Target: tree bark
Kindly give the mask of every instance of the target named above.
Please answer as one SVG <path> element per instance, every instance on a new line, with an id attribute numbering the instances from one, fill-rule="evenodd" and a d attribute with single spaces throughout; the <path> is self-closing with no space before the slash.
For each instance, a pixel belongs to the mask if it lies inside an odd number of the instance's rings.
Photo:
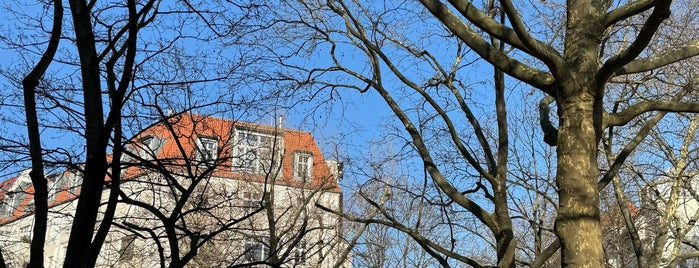
<path id="1" fill-rule="evenodd" d="M 66 251 L 66 258 L 63 267 L 87 267 L 89 250 L 96 223 L 106 172 L 106 144 L 102 136 L 107 134 L 104 130 L 103 108 L 99 62 L 96 51 L 94 34 L 92 30 L 90 9 L 85 0 L 70 0 L 70 5 L 76 38 L 76 43 L 80 59 L 82 84 L 84 97 L 84 112 L 86 127 L 85 133 L 86 145 L 86 159 L 81 188 L 74 219 Z"/>
<path id="2" fill-rule="evenodd" d="M 559 99 L 558 105 L 560 122 L 557 150 L 558 155 L 556 181 L 558 186 L 559 204 L 555 226 L 556 233 L 561 242 L 562 256 L 562 267 L 604 267 L 601 231 L 599 219 L 599 199 L 596 180 L 598 171 L 597 158 L 597 142 L 599 138 L 598 130 L 600 123 L 595 120 L 594 98 L 589 94 L 580 94 L 564 99 Z"/>

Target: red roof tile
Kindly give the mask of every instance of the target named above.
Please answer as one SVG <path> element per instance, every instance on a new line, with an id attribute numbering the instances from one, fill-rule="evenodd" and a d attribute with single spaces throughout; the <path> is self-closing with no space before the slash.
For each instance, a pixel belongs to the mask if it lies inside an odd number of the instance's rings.
<path id="1" fill-rule="evenodd" d="M 218 159 L 227 159 L 217 166 L 212 175 L 219 177 L 234 179 L 243 179 L 261 182 L 269 181 L 279 185 L 317 189 L 322 189 L 334 192 L 340 192 L 338 185 L 318 146 L 310 133 L 261 125 L 218 118 L 191 114 L 182 114 L 157 123 L 143 130 L 129 141 L 129 145 L 134 154 L 143 148 L 141 140 L 146 137 L 159 137 L 163 142 L 157 152 L 156 160 L 172 169 L 187 169 L 186 162 L 196 159 L 195 149 L 196 141 L 199 137 L 217 138 L 221 154 Z M 281 172 L 281 176 L 274 180 L 266 180 L 266 176 L 257 174 L 247 174 L 235 171 L 232 167 L 233 136 L 236 129 L 267 134 L 278 137 L 284 141 Z M 293 178 L 293 157 L 296 152 L 312 153 L 313 163 L 312 180 L 308 182 L 301 182 Z M 75 199 L 79 194 L 79 189 L 71 189 L 70 183 L 65 183 L 62 188 L 57 190 L 52 200 L 49 200 L 49 206 L 55 206 Z M 24 207 L 33 199 L 33 187 L 29 187 L 26 191 L 27 195 L 20 205 L 10 217 L 0 218 L 0 225 L 31 214 L 24 211 Z M 125 169 L 122 176 L 122 180 L 128 180 L 149 172 L 143 165 L 133 165 Z M 19 176 L 0 183 L 0 200 L 5 198 L 7 193 Z M 65 171 L 62 179 L 71 179 L 71 172 Z"/>

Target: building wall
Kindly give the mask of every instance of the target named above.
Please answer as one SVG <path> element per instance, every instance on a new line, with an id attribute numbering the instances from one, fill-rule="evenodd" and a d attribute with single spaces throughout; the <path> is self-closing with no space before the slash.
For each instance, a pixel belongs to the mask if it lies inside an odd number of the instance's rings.
<path id="1" fill-rule="evenodd" d="M 117 206 L 113 223 L 98 260 L 98 267 L 151 267 L 168 266 L 174 248 L 183 256 L 195 245 L 202 245 L 195 258 L 188 263 L 189 267 L 218 267 L 251 262 L 253 254 L 273 256 L 263 261 L 278 261 L 289 267 L 330 267 L 339 262 L 336 258 L 345 245 L 340 238 L 342 225 L 338 216 L 318 209 L 316 203 L 335 210 L 342 210 L 342 195 L 337 184 L 339 173 L 335 162 L 326 162 L 311 135 L 303 132 L 262 127 L 247 123 L 237 123 L 217 118 L 189 116 L 151 126 L 133 138 L 127 146 L 128 154 L 121 160 L 127 164 L 122 172 L 121 190 L 123 194 Z M 31 199 L 33 188 L 25 183 L 29 174 L 24 173 L 14 179 L 1 183 L 0 201 L 24 192 L 24 198 L 17 207 L 0 206 L 10 212 L 0 218 L 0 246 L 10 267 L 22 267 L 29 256 L 29 238 L 32 226 Z M 45 263 L 46 267 L 62 267 L 78 194 L 81 178 L 68 172 L 55 176 L 49 176 L 51 192 Z M 235 146 L 242 141 L 236 137 L 237 129 L 275 136 L 279 146 L 273 154 L 281 156 L 276 170 L 266 172 L 238 170 L 235 166 Z M 300 179 L 294 176 L 294 153 L 312 154 L 312 178 Z M 200 137 L 212 137 L 218 142 L 216 155 L 212 161 L 201 158 L 201 151 L 197 148 Z M 166 231 L 166 222 L 171 223 L 176 237 Z M 143 144 L 144 139 L 155 136 L 155 143 Z M 103 203 L 107 202 L 109 189 L 102 193 Z M 343 266 L 350 266 L 349 261 L 342 261 Z M 161 124 L 174 124 L 170 129 Z M 264 247 L 251 247 L 256 242 Z M 17 192 L 19 184 L 25 186 Z"/>

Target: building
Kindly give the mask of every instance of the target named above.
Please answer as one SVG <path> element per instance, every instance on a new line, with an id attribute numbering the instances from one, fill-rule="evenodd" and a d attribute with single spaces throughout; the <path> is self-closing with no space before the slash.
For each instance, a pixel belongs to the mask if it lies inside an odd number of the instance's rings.
<path id="1" fill-rule="evenodd" d="M 321 209 L 342 210 L 342 193 L 338 185 L 342 168 L 338 162 L 325 160 L 311 134 L 306 132 L 190 114 L 183 114 L 167 118 L 143 130 L 124 145 L 120 165 L 112 166 L 109 173 L 121 175 L 108 177 L 102 196 L 104 201 L 100 214 L 100 219 L 107 215 L 110 192 L 119 184 L 118 201 L 114 208 L 113 221 L 97 262 L 101 267 L 167 267 L 186 263 L 190 267 L 217 267 L 239 265 L 270 265 L 288 267 L 330 267 L 336 264 L 349 267 L 349 261 L 339 257 L 346 250 L 341 238 L 342 224 L 339 216 Z M 33 187 L 26 171 L 0 184 L 0 247 L 10 267 L 21 267 L 28 259 L 33 219 Z M 60 174 L 49 174 L 49 220 L 45 253 L 45 267 L 62 266 L 81 181 L 79 165 Z"/>
<path id="2" fill-rule="evenodd" d="M 667 176 L 661 176 L 645 185 L 640 192 L 640 207 L 632 202 L 626 202 L 626 208 L 637 232 L 638 237 L 643 253 L 641 259 L 648 266 L 652 258 L 657 259 L 659 267 L 699 267 L 699 228 L 696 224 L 699 219 L 699 196 L 696 190 L 699 186 L 699 177 L 680 176 L 675 178 Z M 614 204 L 600 216 L 603 229 L 604 248 L 608 267 L 627 267 L 632 268 L 645 266 L 638 264 L 638 258 L 634 250 L 630 234 L 618 205 Z"/>

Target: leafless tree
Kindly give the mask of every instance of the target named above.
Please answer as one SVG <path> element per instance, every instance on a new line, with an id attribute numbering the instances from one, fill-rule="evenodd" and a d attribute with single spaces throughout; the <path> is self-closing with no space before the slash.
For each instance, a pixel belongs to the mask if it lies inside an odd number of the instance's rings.
<path id="1" fill-rule="evenodd" d="M 158 1 L 129 1 L 122 5 L 87 1 L 69 1 L 69 9 L 64 11 L 61 1 L 35 3 L 31 8 L 15 7 L 13 3 L 5 3 L 6 12 L 18 20 L 8 20 L 8 31 L 2 32 L 2 41 L 17 64 L 2 69 L 3 83 L 10 87 L 23 86 L 24 94 L 18 97 L 11 91 L 3 91 L 3 123 L 9 130 L 14 126 L 28 129 L 28 147 L 23 135 L 14 132 L 2 138 L 2 150 L 21 157 L 3 156 L 13 168 L 2 167 L 10 172 L 23 169 L 22 159 L 30 159 L 36 205 L 30 267 L 42 267 L 44 262 L 43 252 L 46 228 L 47 198 L 45 173 L 69 169 L 80 173 L 82 178 L 92 178 L 81 181 L 80 194 L 64 265 L 72 267 L 93 267 L 109 231 L 119 191 L 121 160 L 127 140 L 138 131 L 138 123 L 160 118 L 168 110 L 185 111 L 227 108 L 218 112 L 231 112 L 239 104 L 248 104 L 261 98 L 241 98 L 230 93 L 231 86 L 249 82 L 239 66 L 248 66 L 259 55 L 247 54 L 240 48 L 240 54 L 227 53 L 255 36 L 254 32 L 265 26 L 263 21 L 248 19 L 256 12 L 256 6 L 242 2 L 225 6 L 195 5 L 185 2 L 167 5 Z M 106 180 L 111 189 L 106 211 L 97 221 Z M 221 89 L 199 98 L 182 96 L 194 96 L 204 85 Z M 57 144 L 50 142 L 57 137 L 76 141 Z M 183 50 L 188 43 L 198 45 L 197 50 Z M 26 111 L 26 118 L 13 115 L 19 110 Z M 64 13 L 69 14 L 69 20 L 63 20 Z"/>
<path id="2" fill-rule="evenodd" d="M 300 84 L 336 92 L 348 88 L 363 92 L 374 90 L 385 100 L 405 129 L 429 176 L 452 201 L 461 205 L 487 226 L 497 238 L 498 265 L 511 266 L 514 252 L 506 249 L 512 246 L 508 205 L 498 206 L 499 194 L 507 196 L 507 185 L 497 181 L 506 177 L 507 148 L 507 129 L 500 127 L 492 145 L 483 139 L 474 151 L 462 144 L 460 122 L 474 123 L 467 115 L 458 121 L 450 116 L 462 106 L 457 93 L 452 101 L 444 105 L 448 92 L 462 93 L 465 89 L 449 90 L 450 86 L 466 84 L 471 59 L 481 65 L 483 61 L 544 95 L 541 126 L 545 141 L 556 148 L 556 173 L 557 207 L 554 227 L 557 238 L 542 252 L 551 252 L 560 247 L 562 265 L 568 267 L 600 267 L 604 265 L 600 219 L 599 189 L 611 182 L 630 152 L 614 155 L 608 170 L 600 171 L 598 146 L 608 128 L 625 126 L 634 119 L 658 112 L 698 112 L 699 106 L 691 98 L 677 97 L 681 88 L 671 88 L 663 94 L 643 94 L 617 109 L 610 107 L 616 96 L 610 82 L 629 80 L 639 84 L 647 83 L 635 75 L 660 70 L 699 54 L 696 33 L 677 31 L 686 41 L 677 45 L 655 36 L 678 29 L 662 23 L 693 12 L 679 4 L 671 7 L 672 1 L 633 1 L 625 4 L 608 1 L 578 2 L 545 2 L 514 4 L 510 1 L 499 1 L 499 6 L 463 1 L 422 0 L 421 7 L 407 1 L 379 4 L 356 1 L 288 1 L 291 7 L 282 12 L 285 21 L 307 31 L 288 39 L 299 44 L 298 50 L 327 53 L 327 60 L 297 68 L 307 74 Z M 468 188 L 459 186 L 455 178 L 447 176 L 436 153 L 428 149 L 434 139 L 427 143 L 426 128 L 441 129 L 470 167 L 470 171 L 489 183 L 495 211 L 491 214 L 464 194 Z M 400 106 L 412 102 L 429 107 L 431 113 L 421 114 Z M 505 99 L 494 97 L 492 115 L 504 107 Z M 558 118 L 550 119 L 548 106 L 555 103 Z M 502 89 L 496 86 L 483 95 L 497 96 Z M 501 148 L 488 158 L 489 147 Z M 462 259 L 468 264 L 479 266 L 473 259 Z M 443 54 L 453 55 L 446 65 Z M 475 132 L 473 140 L 480 140 L 477 126 Z M 504 116 L 495 121 L 505 124 Z M 646 136 L 639 132 L 640 139 Z"/>

